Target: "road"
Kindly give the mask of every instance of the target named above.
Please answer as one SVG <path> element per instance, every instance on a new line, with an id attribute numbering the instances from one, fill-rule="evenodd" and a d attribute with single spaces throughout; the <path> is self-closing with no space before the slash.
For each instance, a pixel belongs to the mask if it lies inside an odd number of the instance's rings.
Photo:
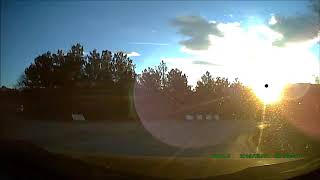
<path id="1" fill-rule="evenodd" d="M 232 124 L 232 122 L 225 123 L 217 122 L 219 123 L 174 122 L 164 121 L 160 123 L 148 124 L 147 126 L 137 122 L 112 122 L 108 121 L 102 122 L 59 122 L 37 121 L 17 121 L 2 125 L 2 136 L 7 138 L 22 139 L 27 140 L 53 151 L 75 151 L 92 153 L 95 152 L 101 152 L 113 154 L 162 156 L 180 155 L 182 156 L 207 155 L 216 152 L 224 153 L 253 152 L 252 144 L 248 143 L 249 134 L 239 130 L 242 128 L 236 128 L 239 124 Z M 179 146 L 181 142 L 187 144 L 189 139 L 189 144 L 202 145 L 202 146 Z"/>
<path id="2" fill-rule="evenodd" d="M 30 141 L 52 152 L 65 153 L 80 158 L 92 160 L 101 163 L 107 167 L 112 167 L 138 173 L 168 177 L 174 177 L 185 178 L 210 176 L 234 172 L 249 167 L 277 163 L 287 161 L 287 159 L 239 159 L 239 153 L 255 153 L 255 147 L 250 140 L 250 128 L 246 130 L 246 125 L 241 126 L 240 124 L 228 122 L 216 122 L 212 123 L 202 122 L 202 124 L 195 122 L 182 122 L 171 123 L 168 127 L 168 121 L 148 125 L 136 122 L 113 122 L 109 121 L 101 122 L 59 122 L 37 121 L 12 121 L 1 126 L 1 138 L 20 139 Z M 181 147 L 170 145 L 156 135 L 149 127 L 156 128 L 161 135 L 176 133 L 177 137 L 182 137 L 183 140 L 190 138 L 190 134 L 194 134 L 192 142 L 202 138 L 202 145 L 213 140 L 214 144 L 208 144 L 202 147 L 197 146 Z M 231 159 L 217 159 L 209 158 L 210 155 L 215 153 L 231 153 Z M 170 139 L 170 136 L 166 136 L 171 142 L 183 142 L 178 138 Z M 220 137 L 218 142 L 212 136 Z M 223 133 L 228 138 L 222 138 Z M 166 131 L 159 131 L 162 129 L 166 129 Z M 193 131 L 189 129 L 193 126 Z"/>

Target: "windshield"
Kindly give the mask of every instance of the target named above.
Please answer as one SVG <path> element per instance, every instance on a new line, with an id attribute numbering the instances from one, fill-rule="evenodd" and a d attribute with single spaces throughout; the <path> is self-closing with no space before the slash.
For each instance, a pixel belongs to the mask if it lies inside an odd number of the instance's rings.
<path id="1" fill-rule="evenodd" d="M 104 173 L 114 172 L 143 177 L 181 179 L 215 177 L 239 172 L 254 167 L 260 167 L 266 174 L 268 165 L 279 165 L 282 169 L 272 177 L 283 179 L 300 175 L 319 168 L 320 134 L 320 0 L 292 1 L 102 1 L 47 1 L 1 0 L 1 89 L 0 93 L 1 129 L 0 137 L 2 144 L 12 156 L 0 153 L 10 161 L 23 152 L 35 158 L 43 151 L 51 155 L 38 157 L 47 164 L 40 167 L 51 170 L 60 167 L 64 173 L 73 166 L 61 166 L 51 162 L 51 157 L 65 157 L 66 162 L 78 160 L 92 170 L 90 175 L 97 177 L 98 170 Z M 5 171 L 5 177 L 15 177 L 19 173 L 12 167 Z M 34 163 L 31 158 L 24 163 L 16 162 L 14 166 Z M 41 172 L 35 167 L 29 166 L 29 171 Z M 42 177 L 55 178 L 49 173 Z M 36 147 L 35 151 L 24 147 Z M 251 175 L 255 174 L 254 170 L 247 173 Z M 78 171 L 86 174 L 86 169 Z"/>

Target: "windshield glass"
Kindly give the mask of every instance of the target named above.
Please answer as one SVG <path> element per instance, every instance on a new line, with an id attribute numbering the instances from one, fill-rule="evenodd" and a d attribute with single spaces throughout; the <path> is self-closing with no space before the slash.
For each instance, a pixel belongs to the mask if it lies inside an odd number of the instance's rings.
<path id="1" fill-rule="evenodd" d="M 57 167 L 48 156 L 37 157 L 43 151 L 55 157 L 64 157 L 66 162 L 76 160 L 95 170 L 89 173 L 98 177 L 98 170 L 107 174 L 113 172 L 152 178 L 201 178 L 235 173 L 253 167 L 263 167 L 288 163 L 275 177 L 282 179 L 300 175 L 319 168 L 320 132 L 320 0 L 294 1 L 95 1 L 47 1 L 1 0 L 1 100 L 0 104 L 1 122 L 0 144 L 10 149 L 12 156 L 2 155 L 14 159 L 22 152 L 46 162 L 42 167 L 51 170 Z M 18 173 L 12 170 L 6 172 L 5 177 L 15 177 Z M 13 167 L 19 166 L 25 167 L 19 160 Z M 36 167 L 30 166 L 28 171 L 38 171 Z M 58 166 L 64 170 L 72 166 Z M 80 177 L 88 172 L 82 171 Z M 32 158 L 26 163 L 33 163 Z"/>

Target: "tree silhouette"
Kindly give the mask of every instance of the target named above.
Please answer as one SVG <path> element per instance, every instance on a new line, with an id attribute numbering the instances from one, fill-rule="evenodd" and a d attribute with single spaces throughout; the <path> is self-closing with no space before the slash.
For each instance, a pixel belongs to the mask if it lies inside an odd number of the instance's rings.
<path id="1" fill-rule="evenodd" d="M 25 85 L 32 88 L 41 88 L 52 87 L 54 84 L 54 79 L 55 69 L 53 65 L 53 60 L 52 56 L 50 52 L 41 55 L 36 58 L 35 57 L 34 63 L 29 66 L 25 71 L 25 77 L 26 78 L 22 79 L 24 85 Z"/>
<path id="2" fill-rule="evenodd" d="M 168 73 L 168 67 L 164 61 L 154 68 L 147 68 L 139 76 L 135 72 L 135 66 L 130 58 L 124 52 L 119 52 L 113 53 L 107 50 L 99 52 L 95 49 L 85 56 L 83 45 L 76 44 L 65 54 L 61 49 L 55 53 L 47 52 L 35 58 L 34 63 L 25 69 L 18 82 L 19 86 L 36 90 L 31 92 L 29 101 L 32 102 L 36 112 L 38 108 L 51 109 L 60 109 L 66 114 L 76 111 L 86 112 L 95 116 L 98 114 L 109 111 L 109 115 L 120 116 L 131 112 L 133 85 L 136 82 L 143 95 L 151 98 L 147 101 L 152 103 L 155 98 L 163 105 L 181 112 L 185 109 L 195 111 L 220 114 L 224 119 L 249 119 L 256 118 L 261 110 L 259 102 L 252 91 L 237 80 L 231 83 L 227 78 L 219 77 L 214 77 L 207 71 L 197 83 L 196 87 L 192 90 L 188 83 L 187 77 L 180 69 L 171 69 Z M 38 103 L 34 99 L 35 95 L 40 97 Z M 42 89 L 40 92 L 35 89 Z M 53 96 L 51 99 L 47 96 Z"/>
<path id="3" fill-rule="evenodd" d="M 121 52 L 116 52 L 118 53 L 115 53 L 112 59 L 112 64 L 111 68 L 112 72 L 113 80 L 117 86 L 121 93 L 128 93 L 128 90 L 132 88 L 135 81 L 136 75 L 135 70 L 135 66 L 132 61 L 125 53 Z"/>
<path id="4" fill-rule="evenodd" d="M 100 72 L 98 77 L 100 77 L 97 79 L 101 80 L 104 85 L 104 87 L 110 87 L 114 85 L 114 83 L 112 77 L 112 63 L 111 65 L 112 59 L 112 55 L 111 51 L 105 50 L 103 50 L 101 55 Z"/>
<path id="5" fill-rule="evenodd" d="M 162 89 L 161 84 L 161 79 L 162 79 L 160 74 L 159 71 L 149 67 L 149 68 L 144 70 L 138 78 L 138 87 L 148 94 L 160 93 L 161 89 Z"/>
<path id="6" fill-rule="evenodd" d="M 168 69 L 166 63 L 165 64 L 163 60 L 159 63 L 161 64 L 157 66 L 156 70 L 160 77 L 160 79 L 161 89 L 165 89 L 165 88 L 167 85 L 167 73 Z"/>
<path id="7" fill-rule="evenodd" d="M 231 83 L 230 88 L 231 88 L 230 93 L 230 98 L 226 106 L 232 113 L 231 112 L 233 120 L 234 119 L 255 119 L 259 120 L 261 115 L 263 106 L 261 101 L 259 101 L 257 97 L 254 93 L 253 90 L 244 85 L 237 79 L 235 79 L 235 81 Z"/>
<path id="8" fill-rule="evenodd" d="M 90 86 L 91 87 L 113 87 L 112 70 L 112 54 L 110 51 L 106 50 L 102 51 L 102 54 L 98 53 L 96 49 L 86 56 L 87 60 L 85 63 L 85 79 Z"/>
<path id="9" fill-rule="evenodd" d="M 195 96 L 193 102 L 197 104 L 198 108 L 197 109 L 202 112 L 212 113 L 219 114 L 221 115 L 223 111 L 222 108 L 226 98 L 229 96 L 228 91 L 230 83 L 229 83 L 228 79 L 217 77 L 218 78 L 213 78 L 211 74 L 207 71 L 201 78 L 197 83 L 197 85 L 195 88 Z"/>
<path id="10" fill-rule="evenodd" d="M 165 88 L 165 92 L 166 96 L 171 98 L 176 104 L 180 104 L 181 105 L 185 103 L 186 103 L 186 97 L 188 97 L 191 93 L 191 88 L 188 84 L 187 76 L 184 74 L 178 69 L 172 69 L 168 72 L 167 77 L 167 84 Z"/>
<path id="11" fill-rule="evenodd" d="M 80 81 L 83 77 L 83 66 L 85 62 L 85 59 L 83 55 L 83 47 L 79 44 L 77 44 L 72 46 L 70 51 L 66 55 L 60 50 L 58 50 L 57 54 L 52 54 L 50 51 L 37 57 L 34 61 L 29 67 L 25 69 L 24 77 L 26 78 L 22 79 L 22 84 L 29 88 L 46 88 L 63 87 L 61 86 L 68 87 L 72 87 L 76 81 Z"/>
<path id="12" fill-rule="evenodd" d="M 94 82 L 100 80 L 100 74 L 102 67 L 101 69 L 101 64 L 102 62 L 100 54 L 99 54 L 96 50 L 96 49 L 89 53 L 91 54 L 87 56 L 88 60 L 88 61 L 85 65 L 85 70 L 87 77 L 89 81 Z"/>
<path id="13" fill-rule="evenodd" d="M 55 54 L 48 52 L 37 57 L 31 65 L 25 69 L 24 78 L 19 80 L 19 84 L 29 88 L 52 88 L 63 87 L 67 88 L 74 87 L 80 84 L 89 84 L 90 87 L 96 87 L 113 88 L 115 84 L 119 91 L 121 88 L 124 93 L 128 88 L 132 86 L 135 80 L 136 75 L 135 70 L 135 66 L 130 58 L 123 52 L 118 52 L 114 54 L 107 50 L 103 50 L 101 54 L 94 49 L 88 56 L 84 56 L 84 49 L 82 45 L 76 44 L 71 47 L 67 54 L 64 54 L 62 50 L 60 50 Z"/>
<path id="14" fill-rule="evenodd" d="M 166 63 L 163 62 L 165 61 L 161 61 L 159 65 L 154 68 L 152 68 L 148 67 L 148 68 L 143 70 L 141 74 L 138 78 L 137 81 L 140 88 L 149 93 L 159 93 L 164 92 L 165 87 L 167 87 L 168 80 L 167 73 L 168 67 L 167 69 Z"/>
<path id="15" fill-rule="evenodd" d="M 64 85 L 66 86 L 73 87 L 76 83 L 81 81 L 83 79 L 84 69 L 85 59 L 84 55 L 84 51 L 83 46 L 79 45 L 81 44 L 77 44 L 72 46 L 70 51 L 67 53 L 65 62 L 63 63 L 63 67 L 62 67 L 65 83 Z"/>
<path id="16" fill-rule="evenodd" d="M 216 77 L 218 78 L 213 78 L 211 74 L 207 71 L 201 78 L 201 80 L 197 82 L 196 91 L 198 95 L 198 96 L 203 97 L 200 99 L 207 98 L 220 98 L 227 95 L 227 90 L 230 85 L 228 79 L 224 78 Z"/>

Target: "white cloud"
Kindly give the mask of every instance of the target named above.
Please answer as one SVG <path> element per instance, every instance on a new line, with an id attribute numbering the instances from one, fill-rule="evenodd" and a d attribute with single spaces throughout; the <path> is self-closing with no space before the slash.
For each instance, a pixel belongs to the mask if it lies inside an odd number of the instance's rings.
<path id="1" fill-rule="evenodd" d="M 274 15 L 273 14 L 269 20 L 268 24 L 271 25 L 273 25 L 277 23 L 277 21 Z"/>
<path id="2" fill-rule="evenodd" d="M 127 56 L 130 57 L 134 57 L 141 56 L 139 53 L 135 52 L 134 52 L 127 53 Z"/>

